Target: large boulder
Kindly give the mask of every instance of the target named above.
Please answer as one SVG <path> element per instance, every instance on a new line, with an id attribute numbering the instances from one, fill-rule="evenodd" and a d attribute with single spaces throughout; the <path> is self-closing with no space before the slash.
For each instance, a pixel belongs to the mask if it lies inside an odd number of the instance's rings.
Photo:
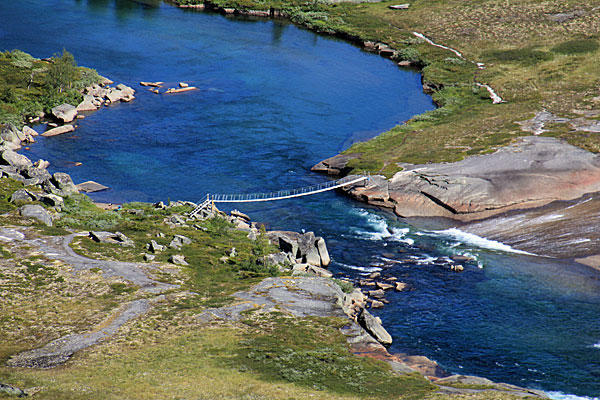
<path id="1" fill-rule="evenodd" d="M 77 188 L 68 174 L 60 172 L 57 172 L 52 175 L 51 182 L 62 194 L 69 195 L 74 194 L 79 192 Z"/>
<path id="2" fill-rule="evenodd" d="M 192 243 L 191 239 L 185 236 L 181 235 L 174 235 L 173 239 L 172 240 L 169 245 L 170 248 L 180 249 L 183 245 L 188 245 Z"/>
<path id="3" fill-rule="evenodd" d="M 73 121 L 77 116 L 77 108 L 74 106 L 66 103 L 52 108 L 51 112 L 54 118 L 64 123 L 68 123 Z"/>
<path id="4" fill-rule="evenodd" d="M 326 267 L 330 264 L 331 260 L 328 251 L 325 241 L 322 237 L 318 237 L 316 241 L 316 245 L 320 258 L 320 260 L 321 266 Z"/>
<path id="5" fill-rule="evenodd" d="M 21 175 L 26 178 L 26 185 L 37 185 L 42 183 L 50 179 L 51 177 L 50 173 L 46 169 L 38 168 L 33 166 L 24 168 L 21 172 Z"/>
<path id="6" fill-rule="evenodd" d="M 316 242 L 316 238 L 313 232 L 308 232 L 301 235 L 298 244 L 300 255 L 302 256 L 302 260 L 308 264 L 320 266 L 320 257 L 317 249 L 315 246 Z"/>
<path id="7" fill-rule="evenodd" d="M 29 202 L 35 200 L 36 198 L 32 193 L 25 189 L 18 189 L 18 190 L 14 192 L 11 196 L 9 201 L 12 203 L 19 202 Z"/>
<path id="8" fill-rule="evenodd" d="M 99 243 L 117 244 L 126 247 L 134 247 L 135 245 L 134 241 L 129 238 L 121 232 L 117 232 L 113 233 L 111 232 L 97 231 L 89 232 L 89 237 L 93 240 Z"/>
<path id="9" fill-rule="evenodd" d="M 286 231 L 271 231 L 266 234 L 271 243 L 277 246 L 284 252 L 289 253 L 295 258 L 299 258 L 298 243 L 300 236 L 300 234 L 296 232 Z"/>
<path id="10" fill-rule="evenodd" d="M 96 99 L 92 95 L 86 94 L 88 95 L 84 95 L 84 97 L 81 103 L 77 106 L 77 110 L 78 112 L 85 111 L 93 111 L 97 109 L 98 108 L 95 103 L 96 103 Z"/>
<path id="11" fill-rule="evenodd" d="M 0 130 L 0 137 L 3 141 L 15 144 L 19 144 L 27 137 L 12 124 L 2 126 Z"/>
<path id="12" fill-rule="evenodd" d="M 186 261 L 184 256 L 182 255 L 172 255 L 169 259 L 168 261 L 174 264 L 184 266 L 189 265 Z"/>
<path id="13" fill-rule="evenodd" d="M 22 398 L 27 396 L 27 393 L 19 388 L 9 385 L 1 383 L 0 384 L 0 394 L 3 395 Z"/>
<path id="14" fill-rule="evenodd" d="M 13 166 L 19 169 L 30 167 L 32 166 L 32 162 L 28 158 L 13 151 L 8 149 L 1 152 L 0 155 L 0 162 L 5 165 Z"/>
<path id="15" fill-rule="evenodd" d="M 280 231 L 270 231 L 267 235 L 271 243 L 278 246 L 280 250 L 290 254 L 292 258 L 301 263 L 305 263 L 319 267 L 326 266 L 330 263 L 330 258 L 323 238 L 315 236 L 313 232 L 308 232 L 301 234 L 296 232 Z"/>
<path id="16" fill-rule="evenodd" d="M 121 91 L 121 92 L 125 97 L 132 96 L 134 95 L 135 91 L 134 89 L 123 84 L 118 84 L 117 87 L 117 89 Z"/>
<path id="17" fill-rule="evenodd" d="M 28 136 L 34 137 L 39 135 L 37 131 L 26 125 L 25 125 L 22 130 L 23 134 L 27 137 Z"/>
<path id="18" fill-rule="evenodd" d="M 40 201 L 52 207 L 62 208 L 64 205 L 64 201 L 62 197 L 52 194 L 45 194 L 39 197 Z"/>
<path id="19" fill-rule="evenodd" d="M 369 313 L 367 310 L 363 309 L 360 313 L 357 318 L 358 323 L 375 339 L 382 344 L 386 345 L 390 345 L 392 342 L 392 337 L 383 327 L 380 320 Z"/>
<path id="20" fill-rule="evenodd" d="M 151 240 L 146 246 L 147 249 L 153 253 L 157 253 L 163 251 L 165 248 L 165 246 L 158 244 L 155 240 Z"/>
<path id="21" fill-rule="evenodd" d="M 66 124 L 68 125 L 59 126 L 51 129 L 46 130 L 45 132 L 41 134 L 41 136 L 48 137 L 56 136 L 62 134 L 71 132 L 75 130 L 74 126 L 70 124 Z"/>
<path id="22" fill-rule="evenodd" d="M 19 208 L 19 212 L 21 216 L 34 219 L 48 226 L 52 226 L 53 224 L 51 215 L 40 205 L 25 205 Z"/>

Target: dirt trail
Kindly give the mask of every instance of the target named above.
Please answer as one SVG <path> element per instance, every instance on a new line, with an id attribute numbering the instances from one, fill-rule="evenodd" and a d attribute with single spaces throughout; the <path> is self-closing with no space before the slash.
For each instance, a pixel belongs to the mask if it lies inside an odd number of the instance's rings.
<path id="1" fill-rule="evenodd" d="M 3 227 L 0 231 L 0 241 L 20 246 L 28 246 L 50 260 L 59 260 L 73 268 L 74 272 L 96 268 L 102 269 L 104 277 L 120 277 L 140 287 L 140 291 L 157 294 L 179 286 L 153 280 L 144 271 L 152 267 L 146 264 L 92 259 L 76 254 L 69 245 L 76 236 L 86 236 L 88 233 L 76 233 L 66 236 L 27 238 L 30 236 L 28 229 L 9 228 Z M 147 313 L 154 302 L 161 300 L 165 296 L 158 296 L 152 299 L 143 299 L 135 300 L 125 304 L 114 314 L 106 317 L 104 321 L 111 321 L 108 325 L 88 332 L 68 335 L 53 341 L 40 348 L 20 353 L 14 356 L 6 364 L 15 367 L 44 368 L 51 368 L 64 363 L 76 352 L 96 344 L 115 334 L 119 328 L 131 320 Z"/>

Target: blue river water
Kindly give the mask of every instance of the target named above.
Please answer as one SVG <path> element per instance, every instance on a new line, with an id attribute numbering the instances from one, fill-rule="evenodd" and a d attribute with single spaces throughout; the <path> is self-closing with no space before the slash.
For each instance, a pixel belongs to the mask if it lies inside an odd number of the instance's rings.
<path id="1" fill-rule="evenodd" d="M 337 39 L 317 35 L 284 22 L 233 18 L 207 13 L 181 10 L 154 0 L 25 0 L 0 3 L 0 50 L 21 49 L 42 58 L 67 48 L 81 64 L 95 68 L 103 75 L 136 88 L 136 101 L 118 104 L 87 115 L 74 133 L 38 140 L 24 155 L 51 160 L 51 170 L 69 172 L 76 182 L 93 179 L 112 189 L 92 196 L 99 201 L 199 200 L 207 193 L 251 193 L 300 187 L 325 181 L 326 177 L 310 172 L 310 166 L 341 151 L 354 142 L 370 138 L 415 115 L 434 108 L 430 98 L 422 93 L 419 75 Z M 390 351 L 429 356 L 451 373 L 471 374 L 551 392 L 554 398 L 565 398 L 565 393 L 593 398 L 600 395 L 600 274 L 571 262 L 519 253 L 497 243 L 452 229 L 426 230 L 405 224 L 381 212 L 356 203 L 332 191 L 316 196 L 269 204 L 237 207 L 273 229 L 310 230 L 325 237 L 334 261 L 330 268 L 339 275 L 355 279 L 374 270 L 407 283 L 407 290 L 386 295 L 391 304 L 375 312 L 395 339 Z M 138 81 L 164 81 L 173 86 L 182 81 L 200 88 L 196 91 L 175 95 L 157 95 L 138 85 Z M 473 257 L 462 273 L 452 272 L 441 266 L 446 259 L 461 254 Z"/>

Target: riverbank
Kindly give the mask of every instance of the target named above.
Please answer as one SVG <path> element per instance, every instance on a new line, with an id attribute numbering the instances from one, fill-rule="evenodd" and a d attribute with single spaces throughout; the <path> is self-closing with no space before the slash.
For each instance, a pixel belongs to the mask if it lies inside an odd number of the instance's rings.
<path id="1" fill-rule="evenodd" d="M 589 24 L 599 9 L 592 1 L 573 5 L 562 2 L 503 4 L 493 0 L 467 7 L 459 2 L 448 1 L 432 6 L 409 1 L 407 9 L 390 10 L 387 3 L 337 4 L 256 3 L 251 1 L 185 1 L 177 2 L 182 7 L 242 16 L 283 17 L 317 32 L 335 35 L 393 60 L 403 67 L 416 67 L 422 72 L 423 89 L 432 95 L 439 108 L 409 121 L 364 143 L 355 144 L 341 154 L 317 164 L 312 170 L 338 176 L 367 171 L 381 175 L 374 188 L 350 190 L 351 197 L 373 205 L 391 209 L 399 217 L 442 217 L 462 221 L 479 220 L 514 210 L 539 207 L 555 201 L 571 200 L 598 191 L 598 161 L 594 154 L 600 149 L 594 134 L 600 101 L 595 75 L 599 45 L 593 34 L 599 31 Z M 454 18 L 441 18 L 449 9 L 461 15 L 461 24 L 453 25 Z M 577 39 L 561 31 L 563 27 L 586 33 Z M 521 243 L 516 247 L 532 252 L 533 243 Z M 577 240 L 596 242 L 584 232 Z M 487 229 L 489 237 L 500 237 L 500 232 Z M 448 172 L 464 167 L 471 170 L 463 173 Z M 570 163 L 579 156 L 588 161 L 582 163 Z M 519 161 L 519 153 L 527 148 L 526 157 Z M 545 152 L 548 147 L 555 158 L 550 160 Z M 573 256 L 591 256 L 586 250 Z M 570 225 L 577 231 L 577 220 Z M 459 30 L 468 26 L 468 34 Z M 514 159 L 505 156 L 512 151 Z M 436 21 L 435 27 L 426 21 Z M 588 151 L 578 150 L 567 143 Z"/>
<path id="2" fill-rule="evenodd" d="M 129 357 L 146 357 L 146 362 L 136 367 L 136 376 L 166 373 L 165 379 L 172 379 L 172 368 L 144 354 L 145 349 L 161 352 L 172 341 L 179 342 L 177 353 L 169 353 L 173 362 L 189 362 L 184 355 L 214 335 L 220 341 L 227 337 L 227 346 L 212 349 L 212 357 L 233 357 L 237 361 L 205 365 L 201 370 L 205 379 L 224 373 L 235 382 L 249 382 L 244 367 L 268 380 L 296 382 L 285 391 L 336 398 L 362 392 L 377 398 L 403 394 L 411 398 L 428 398 L 437 390 L 410 367 L 432 375 L 431 368 L 422 358 L 401 359 L 390 355 L 371 335 L 384 340 L 386 334 L 375 318 L 362 308 L 366 304 L 361 293 L 327 278 L 289 277 L 264 279 L 264 275 L 278 275 L 280 269 L 301 271 L 306 264 L 291 264 L 290 257 L 313 262 L 311 252 L 318 251 L 321 267 L 327 259 L 317 240 L 302 240 L 313 233 L 271 232 L 266 235 L 282 249 L 288 248 L 298 235 L 297 254 L 278 253 L 245 214 L 235 213 L 230 217 L 217 216 L 203 220 L 186 220 L 184 212 L 192 208 L 180 202 L 168 205 L 127 204 L 119 211 L 100 211 L 89 200 L 73 191 L 62 196 L 62 206 L 21 199 L 13 194 L 26 191 L 16 182 L 4 177 L 0 183 L 5 193 L 1 205 L 10 211 L 1 217 L 3 306 L 2 334 L 6 339 L 0 348 L 0 355 L 9 365 L 0 367 L 3 384 L 27 389 L 24 393 L 50 399 L 69 397 L 86 387 L 85 398 L 107 398 L 107 391 L 133 397 L 144 386 L 143 393 L 166 394 L 160 387 L 146 388 L 144 381 L 130 375 L 124 388 L 118 381 L 104 382 L 114 373 L 124 377 Z M 466 393 L 475 393 L 485 399 L 490 390 L 501 398 L 512 398 L 523 390 L 474 378 L 457 377 L 440 381 L 441 393 Z M 282 383 L 258 386 L 254 380 L 255 391 L 277 397 Z M 277 372 L 271 370 L 271 362 L 252 355 L 267 351 L 277 362 Z M 299 371 L 307 377 L 280 375 L 282 362 L 286 371 Z M 349 369 L 341 378 L 331 371 L 332 356 L 336 368 Z M 229 384 L 214 386 L 214 397 L 233 387 Z M 198 373 L 198 363 L 194 365 L 182 379 L 190 379 Z M 320 376 L 318 392 L 300 388 L 315 385 L 315 376 Z M 100 226 L 117 233 L 83 231 Z M 386 360 L 397 373 L 392 373 L 389 366 L 369 359 Z M 350 355 L 346 340 L 355 352 L 367 358 Z M 297 353 L 289 360 L 289 350 L 298 347 Z M 190 328 L 201 333 L 190 338 Z M 326 275 L 315 265 L 309 269 Z M 351 370 L 369 377 L 367 382 Z M 37 206 L 36 214 L 24 212 Z M 59 371 L 46 369 L 64 365 Z M 270 336 L 258 340 L 267 330 Z M 305 246 L 313 242 L 315 250 Z M 239 334 L 246 340 L 238 343 Z M 326 352 L 327 360 L 319 358 Z"/>
<path id="3" fill-rule="evenodd" d="M 278 181 L 277 187 L 287 187 L 284 185 L 280 185 L 280 183 Z M 270 26 L 272 24 L 252 24 L 255 25 L 266 25 Z M 121 125 L 115 124 L 110 124 L 109 125 L 115 126 L 119 126 Z M 289 26 L 288 29 L 287 34 L 291 30 Z M 151 78 L 151 76 L 147 75 L 143 76 L 146 77 Z M 126 106 L 128 107 L 119 107 L 123 109 L 130 107 Z M 462 287 L 464 290 L 464 286 L 454 286 L 457 287 Z M 365 265 L 367 264 L 363 264 L 357 263 L 356 264 L 361 265 Z M 320 178 L 316 177 L 317 180 L 319 180 L 323 178 Z M 297 215 L 299 214 L 296 210 L 295 214 Z M 493 355 L 492 357 L 491 355 L 490 359 L 494 359 Z M 168 195 L 163 195 L 164 198 L 168 197 L 166 196 Z M 264 218 L 262 219 L 269 220 L 269 218 Z M 442 347 L 446 347 L 450 348 L 450 346 L 444 346 Z M 90 174 L 90 176 L 94 176 L 96 175 Z M 402 335 L 398 335 L 398 337 L 402 337 Z M 153 118 L 148 118 L 148 120 L 152 119 Z M 128 141 L 131 141 L 131 139 L 128 139 Z M 136 149 L 140 149 L 137 147 L 136 145 Z M 218 18 L 212 18 L 215 19 L 220 19 Z M 557 382 L 561 380 L 556 380 Z M 373 58 L 377 58 L 375 57 L 370 57 Z M 343 203 L 346 204 L 350 204 L 348 203 Z M 178 13 L 178 15 L 180 14 L 182 13 Z M 199 193 L 203 193 L 205 192 L 201 192 Z M 200 18 L 199 15 L 198 18 Z M 383 62 L 380 63 L 383 64 Z M 239 24 L 242 25 L 244 24 Z M 245 24 L 248 25 L 250 24 Z M 276 219 L 271 219 L 274 220 Z M 309 225 L 312 226 L 314 225 Z M 454 274 L 457 275 L 459 274 Z M 484 347 L 486 346 L 481 346 Z M 146 12 L 145 10 L 144 12 Z M 194 17 L 196 17 L 195 15 Z M 274 28 L 273 30 L 275 30 Z M 117 110 L 116 112 L 118 112 Z M 90 122 L 92 122 L 91 120 Z M 83 142 L 82 140 L 81 142 Z M 149 159 L 148 161 L 150 161 Z M 87 162 L 86 164 L 88 164 Z M 145 164 L 147 164 L 146 162 Z M 192 195 L 191 197 L 193 197 Z M 229 25 L 229 22 L 228 23 Z M 109 30 L 110 32 L 110 29 Z M 162 75 L 161 76 L 162 78 Z M 354 256 L 354 253 L 353 254 Z M 362 263 L 362 260 L 361 261 Z M 418 291 L 418 288 L 417 289 Z"/>
<path id="4" fill-rule="evenodd" d="M 565 139 L 570 143 L 591 151 L 600 150 L 594 136 L 586 133 L 595 131 L 593 115 L 600 101 L 596 87 L 598 42 L 592 37 L 600 32 L 592 22 L 600 9 L 593 0 L 574 4 L 552 1 L 541 4 L 532 0 L 510 5 L 498 0 L 489 0 L 476 5 L 450 0 L 433 5 L 412 1 L 407 9 L 390 10 L 387 3 L 320 3 L 302 4 L 294 2 L 212 1 L 186 0 L 174 3 L 184 6 L 216 11 L 228 15 L 252 15 L 255 11 L 268 12 L 269 17 L 282 16 L 299 25 L 318 32 L 338 36 L 405 66 L 417 67 L 422 74 L 423 87 L 440 107 L 436 110 L 413 118 L 401 125 L 365 143 L 354 145 L 343 153 L 354 157 L 348 166 L 356 172 L 365 170 L 390 177 L 402 168 L 397 163 L 417 163 L 457 161 L 471 155 L 483 154 L 510 143 L 516 138 L 527 135 L 528 128 L 519 129 L 517 123 L 529 120 L 543 112 L 549 115 L 538 134 Z M 457 23 L 453 13 L 461 15 L 461 22 Z M 574 40 L 571 31 L 577 32 Z"/>

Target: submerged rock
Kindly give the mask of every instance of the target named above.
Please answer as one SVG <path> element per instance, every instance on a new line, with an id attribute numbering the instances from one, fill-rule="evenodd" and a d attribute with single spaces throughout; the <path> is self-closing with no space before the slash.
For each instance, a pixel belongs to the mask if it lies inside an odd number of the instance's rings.
<path id="1" fill-rule="evenodd" d="M 76 129 L 73 125 L 68 124 L 62 126 L 56 127 L 45 131 L 41 136 L 48 137 L 56 136 L 62 134 L 72 132 Z"/>

